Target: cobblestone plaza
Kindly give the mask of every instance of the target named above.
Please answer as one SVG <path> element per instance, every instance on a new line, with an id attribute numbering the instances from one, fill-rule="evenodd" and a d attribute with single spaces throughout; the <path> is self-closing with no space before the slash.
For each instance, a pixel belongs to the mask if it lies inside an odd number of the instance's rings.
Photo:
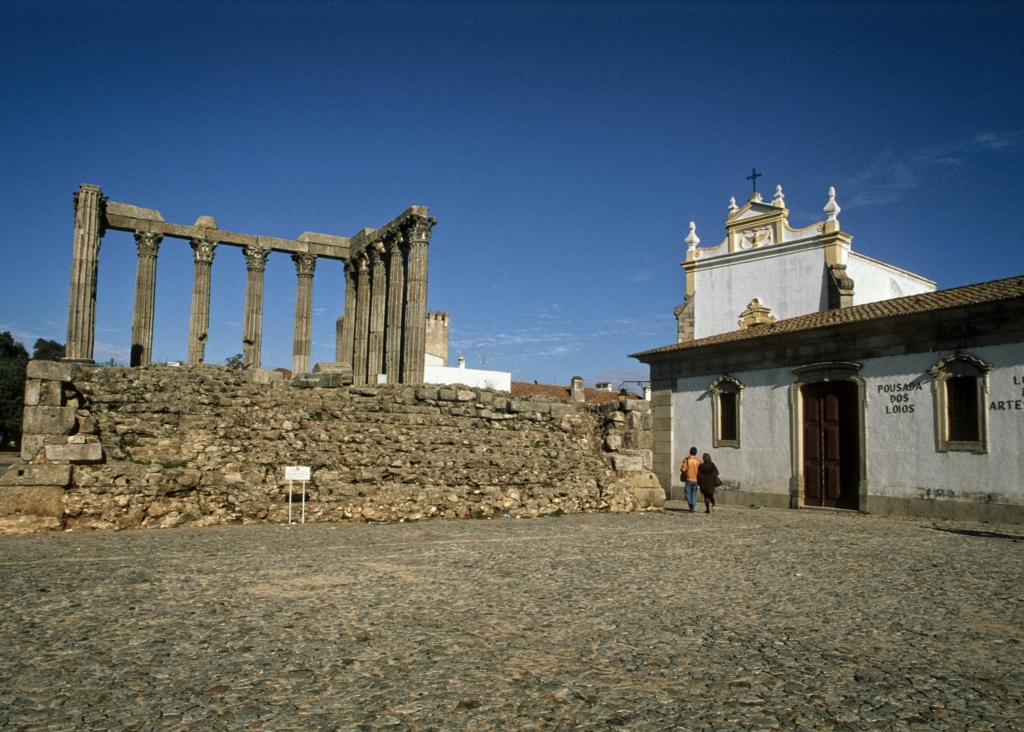
<path id="1" fill-rule="evenodd" d="M 590 514 L 531 520 L 501 519 L 389 524 L 262 525 L 113 532 L 69 532 L 1 538 L 0 730 L 485 730 L 855 729 L 934 730 L 1024 729 L 1024 541 L 1015 528 L 874 517 L 847 512 L 725 508 L 714 514 Z"/>

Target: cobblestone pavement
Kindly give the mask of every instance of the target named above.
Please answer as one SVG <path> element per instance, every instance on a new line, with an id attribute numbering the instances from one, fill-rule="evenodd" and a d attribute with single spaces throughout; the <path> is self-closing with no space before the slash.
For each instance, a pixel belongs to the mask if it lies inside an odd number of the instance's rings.
<path id="1" fill-rule="evenodd" d="M 377 730 L 621 730 L 850 729 L 939 730 L 1024 729 L 1024 542 L 1017 527 L 969 526 L 976 533 L 954 533 L 955 525 L 827 512 L 732 508 L 706 514 L 577 515 L 551 519 L 458 521 L 384 525 L 230 526 L 190 529 L 13 536 L 0 539 L 0 730 Z"/>

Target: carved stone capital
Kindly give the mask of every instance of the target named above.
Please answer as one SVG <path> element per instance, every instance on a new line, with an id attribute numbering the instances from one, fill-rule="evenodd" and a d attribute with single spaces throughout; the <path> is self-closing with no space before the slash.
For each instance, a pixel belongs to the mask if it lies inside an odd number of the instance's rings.
<path id="1" fill-rule="evenodd" d="M 399 232 L 393 232 L 386 236 L 383 245 L 388 254 L 392 255 L 402 251 L 403 239 Z"/>
<path id="2" fill-rule="evenodd" d="M 143 256 L 156 257 L 163 238 L 162 234 L 151 232 L 134 231 L 134 236 L 136 243 L 138 252 L 138 256 L 143 257 Z"/>
<path id="3" fill-rule="evenodd" d="M 432 231 L 432 227 L 436 224 L 436 218 L 432 217 L 418 216 L 414 216 L 407 220 L 403 228 L 404 229 L 405 237 L 410 246 L 428 246 Z"/>
<path id="4" fill-rule="evenodd" d="M 368 272 L 369 268 L 368 263 L 368 259 L 365 253 L 360 253 L 357 258 L 356 262 L 356 266 L 359 273 L 363 273 Z"/>
<path id="5" fill-rule="evenodd" d="M 206 239 L 191 239 L 190 244 L 193 250 L 195 263 L 204 263 L 208 264 L 212 263 L 218 242 Z"/>
<path id="6" fill-rule="evenodd" d="M 292 259 L 295 264 L 298 277 L 313 277 L 316 264 L 317 255 L 306 253 L 296 253 L 292 255 Z"/>
<path id="7" fill-rule="evenodd" d="M 366 253 L 370 260 L 371 265 L 383 261 L 384 245 L 381 241 L 371 243 L 367 248 Z"/>
<path id="8" fill-rule="evenodd" d="M 243 254 L 246 260 L 247 268 L 250 271 L 254 271 L 261 272 L 265 270 L 267 260 L 271 249 L 257 246 L 245 246 L 243 249 Z"/>

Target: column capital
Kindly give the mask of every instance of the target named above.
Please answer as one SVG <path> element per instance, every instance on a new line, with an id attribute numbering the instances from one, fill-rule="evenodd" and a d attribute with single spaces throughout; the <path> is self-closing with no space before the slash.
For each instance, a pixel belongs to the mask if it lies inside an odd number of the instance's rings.
<path id="1" fill-rule="evenodd" d="M 366 254 L 369 259 L 371 265 L 383 261 L 383 255 L 385 251 L 384 244 L 379 240 L 368 245 L 365 251 Z"/>
<path id="2" fill-rule="evenodd" d="M 208 264 L 212 263 L 218 242 L 207 239 L 190 239 L 190 245 L 194 252 L 194 259 L 195 263 L 204 263 Z"/>
<path id="3" fill-rule="evenodd" d="M 410 246 L 428 246 L 433 227 L 436 223 L 436 218 L 416 215 L 409 218 L 405 223 L 403 227 L 406 239 Z"/>
<path id="4" fill-rule="evenodd" d="M 139 256 L 146 256 L 157 257 L 158 250 L 163 238 L 163 234 L 136 230 L 134 236 L 137 246 Z"/>
<path id="5" fill-rule="evenodd" d="M 271 249 L 257 246 L 247 246 L 243 247 L 243 254 L 246 260 L 247 268 L 250 271 L 256 271 L 261 272 L 265 270 L 267 260 Z"/>
<path id="6" fill-rule="evenodd" d="M 356 267 L 360 273 L 366 272 L 369 270 L 368 261 L 368 256 L 364 253 L 360 253 L 356 259 Z"/>
<path id="7" fill-rule="evenodd" d="M 304 276 L 311 277 L 314 275 L 317 257 L 315 254 L 305 253 L 294 253 L 291 257 L 296 267 L 296 271 L 299 278 Z"/>
<path id="8" fill-rule="evenodd" d="M 383 245 L 388 254 L 393 254 L 402 250 L 403 238 L 399 232 L 395 231 L 388 234 L 384 240 Z"/>
<path id="9" fill-rule="evenodd" d="M 109 197 L 102 195 L 100 186 L 89 184 L 80 184 L 79 190 L 73 193 L 73 201 L 74 215 L 77 223 L 79 206 L 82 199 L 82 194 L 86 194 L 87 197 L 95 197 L 96 207 L 96 213 L 99 222 L 98 231 L 99 238 L 102 238 L 106 232 L 106 205 Z"/>

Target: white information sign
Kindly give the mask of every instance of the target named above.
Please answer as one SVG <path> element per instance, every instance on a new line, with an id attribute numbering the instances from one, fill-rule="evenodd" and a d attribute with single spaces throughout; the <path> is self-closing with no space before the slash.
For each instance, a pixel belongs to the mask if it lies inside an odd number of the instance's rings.
<path id="1" fill-rule="evenodd" d="M 285 479 L 291 481 L 310 481 L 310 467 L 306 466 L 287 466 L 285 469 Z"/>

